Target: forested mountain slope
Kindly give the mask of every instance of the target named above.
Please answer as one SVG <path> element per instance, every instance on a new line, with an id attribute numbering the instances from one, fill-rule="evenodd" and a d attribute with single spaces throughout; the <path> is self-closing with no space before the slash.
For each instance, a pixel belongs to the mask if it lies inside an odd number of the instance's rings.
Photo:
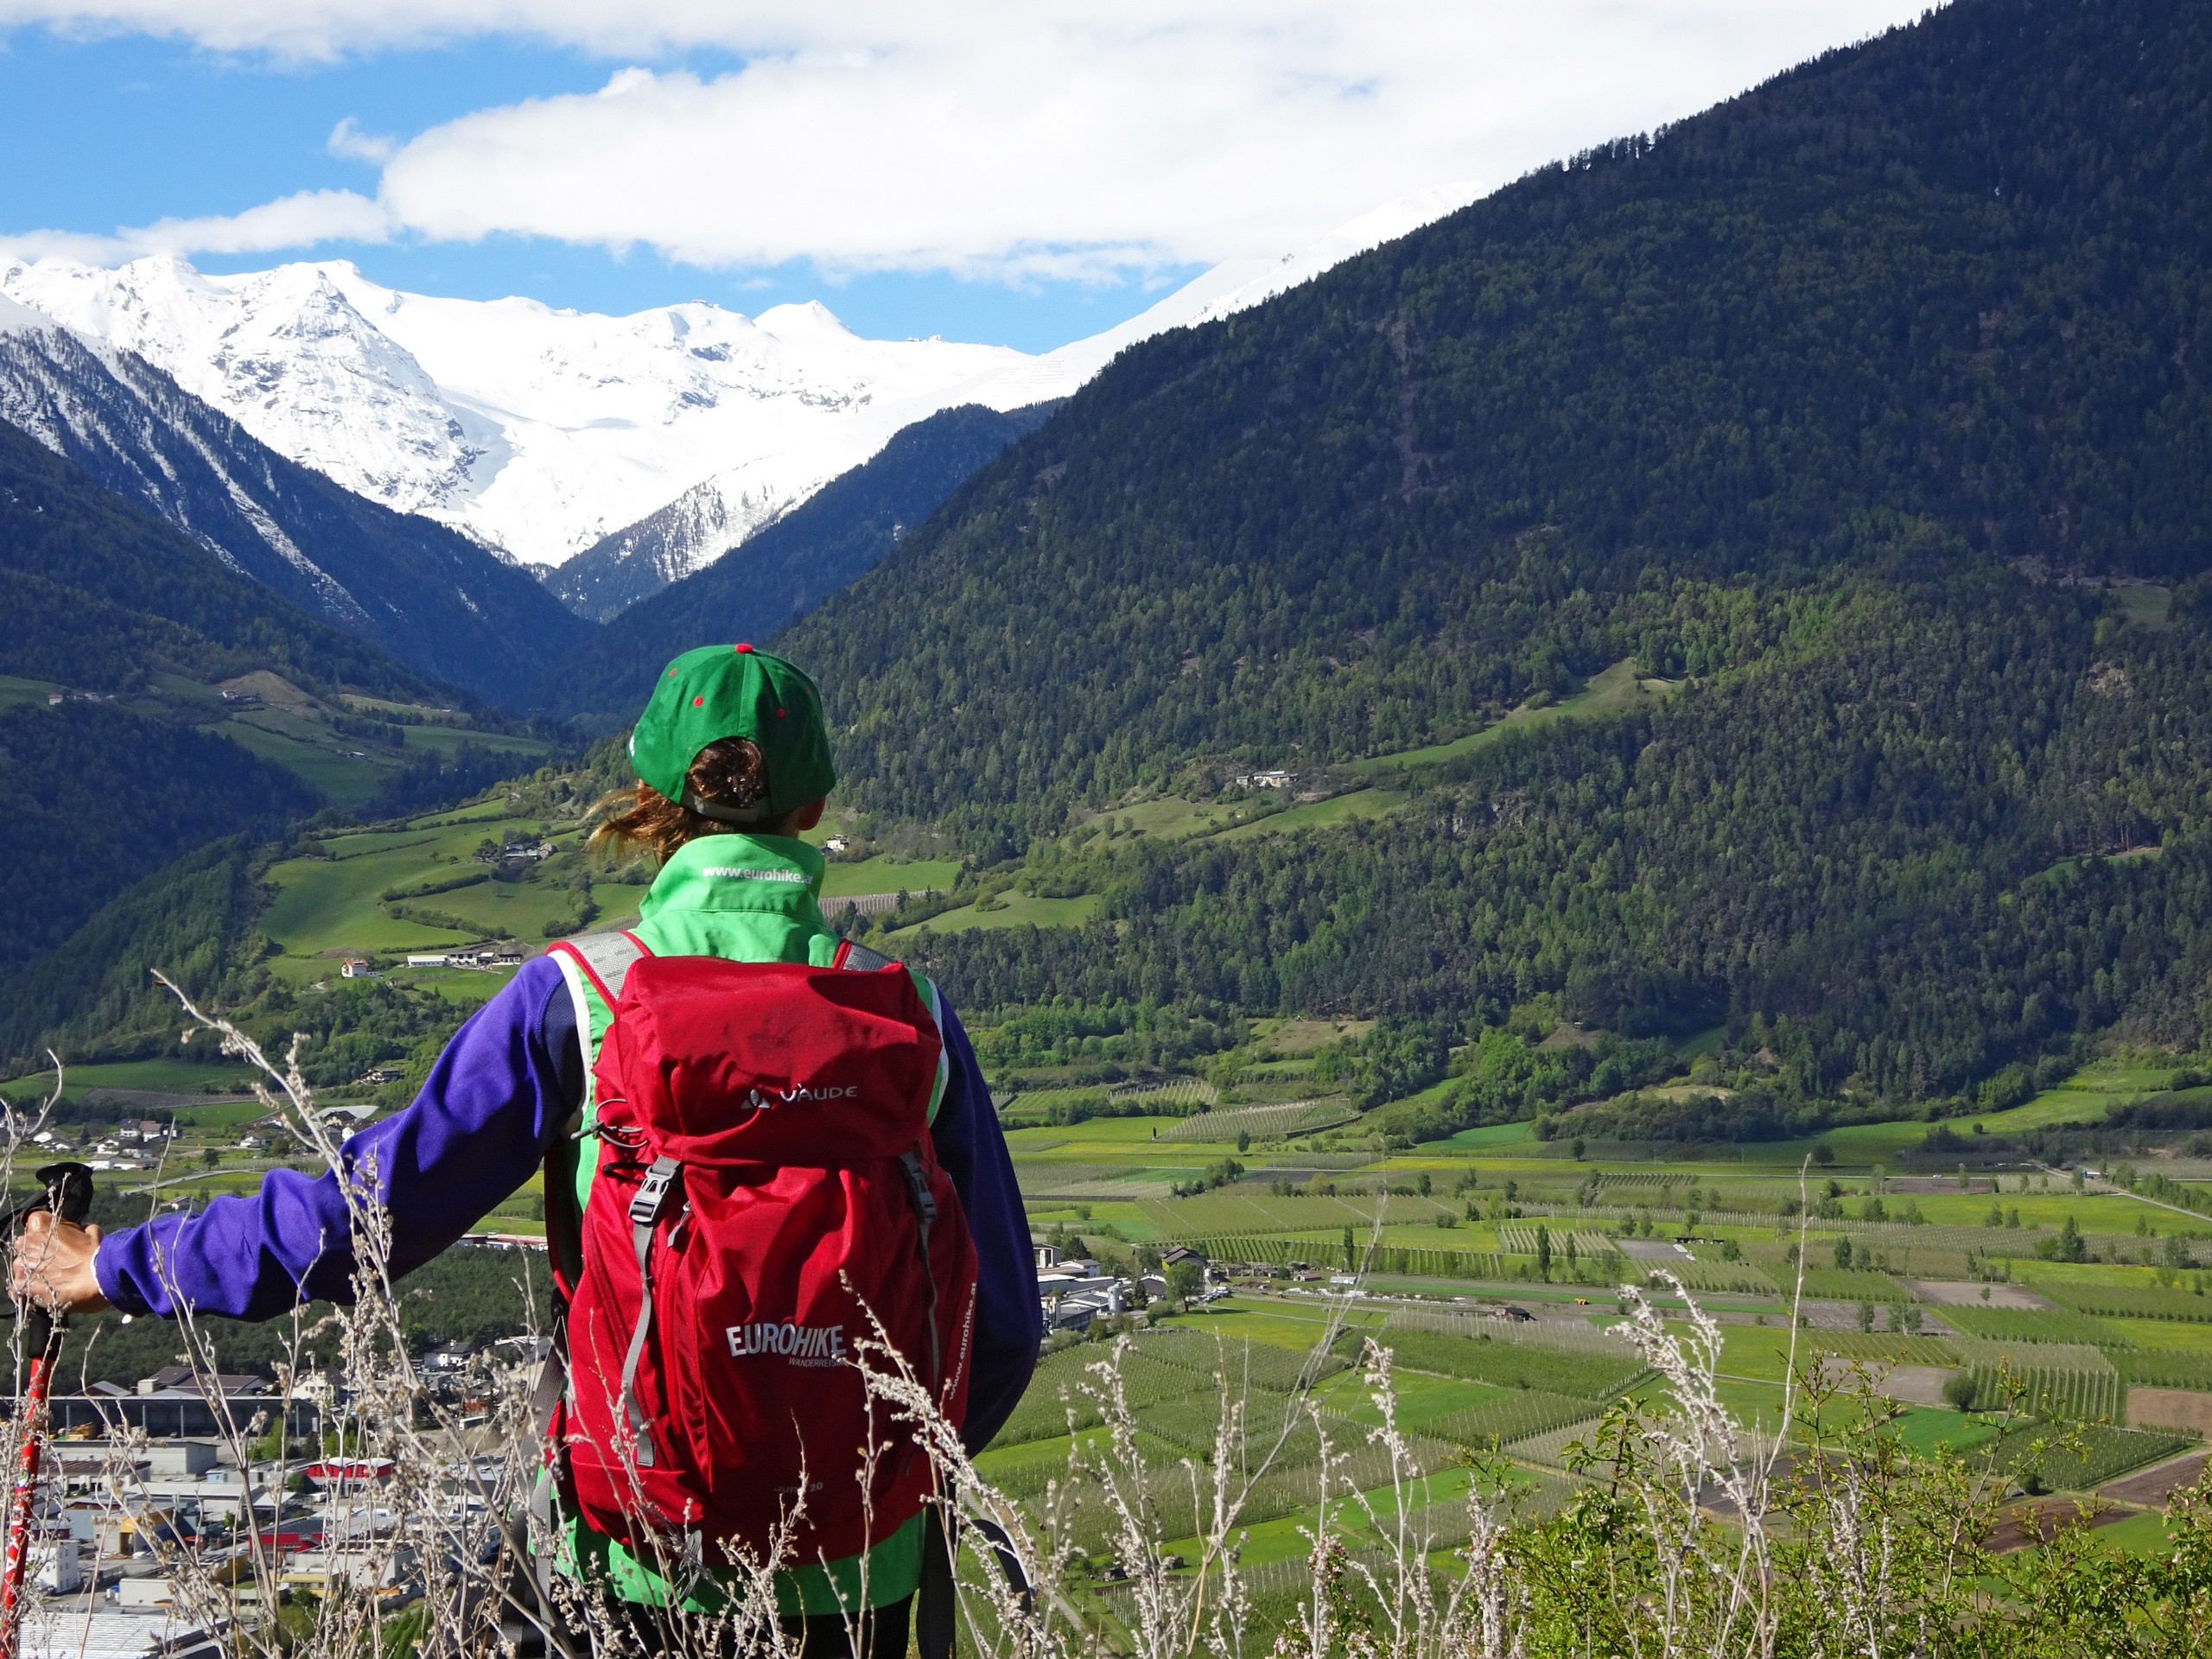
<path id="1" fill-rule="evenodd" d="M 1809 596 L 1762 664 L 1613 722 L 1564 723 L 1433 770 L 1406 808 L 1377 824 L 1264 840 L 1143 842 L 1052 872 L 1063 887 L 1084 877 L 1105 895 L 1101 919 L 1089 930 L 972 931 L 902 942 L 966 1004 L 1192 1002 L 1260 1013 L 1388 1014 L 1431 1024 L 1440 1045 L 1546 992 L 1579 1019 L 1637 1036 L 1729 1026 L 1732 1052 L 1769 1055 L 1784 1101 L 1923 1101 L 1965 1090 L 2016 1058 L 2120 1026 L 2132 1039 L 2190 1046 L 2212 1033 L 2212 588 L 2200 579 L 2175 594 L 2171 615 L 2136 620 L 2107 593 L 2048 588 L 2021 594 L 1993 577 L 1979 588 Z"/>
<path id="2" fill-rule="evenodd" d="M 431 695 L 434 686 L 371 645 L 297 610 L 263 586 L 226 568 L 216 556 L 150 512 L 103 487 L 86 473 L 13 428 L 0 423 L 0 604 L 10 621 L 0 635 L 0 673 L 58 679 L 85 689 L 111 692 L 131 690 L 163 666 L 212 679 L 270 667 L 309 683 L 337 683 L 395 698 Z"/>
<path id="3" fill-rule="evenodd" d="M 211 683 L 266 669 L 304 687 L 338 687 L 408 702 L 433 696 L 435 689 L 369 644 L 298 612 L 144 509 L 111 493 L 16 429 L 0 423 L 0 793 L 10 804 L 0 828 L 0 963 L 18 963 L 60 941 L 116 893 L 202 842 L 242 830 L 274 834 L 288 817 L 313 810 L 317 800 L 291 773 L 220 736 L 194 729 L 202 704 L 219 704 Z M 61 688 L 84 696 L 48 706 Z"/>
<path id="4" fill-rule="evenodd" d="M 2196 361 L 2212 283 L 2212 11 L 2175 3 L 1964 0 L 1916 26 L 1822 59 L 1690 122 L 1551 168 L 1260 308 L 1135 347 L 873 572 L 782 637 L 828 688 L 853 791 L 874 810 L 939 817 L 998 858 L 1145 788 L 1203 794 L 1258 762 L 1324 791 L 1351 781 L 1330 767 L 1465 734 L 1626 658 L 1679 689 L 1609 723 L 1560 723 L 1405 775 L 1412 799 L 1384 822 L 1290 840 L 1091 847 L 1052 880 L 1104 893 L 1104 917 L 1087 931 L 998 931 L 912 942 L 965 1001 L 1207 1001 L 1255 1012 L 1398 1013 L 1455 1034 L 1542 991 L 1614 1029 L 1681 1033 L 1726 1020 L 1732 1053 L 1771 1055 L 1789 1099 L 1925 1100 L 1971 1088 L 2007 1062 L 2109 1028 L 2189 1043 L 2212 1017 L 2206 803 L 2212 791 L 2212 401 Z"/>
<path id="5" fill-rule="evenodd" d="M 0 299 L 0 421 L 27 432 L 109 487 L 146 505 L 238 570 L 251 575 L 301 609 L 372 642 L 420 671 L 493 700 L 512 699 L 549 655 L 573 646 L 590 632 L 526 573 L 504 563 L 448 526 L 388 509 L 266 448 L 233 419 L 181 390 L 169 376 L 130 352 L 103 357 L 69 333 Z"/>
<path id="6" fill-rule="evenodd" d="M 702 643 L 763 638 L 849 583 L 886 556 L 966 479 L 1045 418 L 1048 406 L 1006 413 L 965 404 L 904 428 L 880 453 L 702 570 L 673 583 L 623 612 L 546 673 L 538 703 L 559 714 L 594 713 L 626 722 L 642 704 L 663 663 Z"/>
<path id="7" fill-rule="evenodd" d="M 1249 314 L 1141 344 L 969 487 L 961 505 L 789 635 L 857 726 L 845 755 L 875 804 L 926 813 L 983 809 L 1007 824 L 1050 825 L 1077 794 L 1110 794 L 1201 753 L 1233 749 L 1275 764 L 1386 751 L 1468 729 L 1536 690 L 1634 650 L 1656 671 L 1707 673 L 1740 659 L 1742 622 L 1778 589 L 1849 573 L 1937 580 L 1973 565 L 2037 560 L 2044 570 L 2178 575 L 2200 568 L 2212 535 L 2212 402 L 2194 359 L 2212 281 L 2212 13 L 2169 0 L 1964 0 L 1916 26 L 1826 57 L 1703 116 L 1545 171 Z"/>
<path id="8" fill-rule="evenodd" d="M 11 804 L 8 823 L 0 831 L 0 899 L 10 921 L 0 935 L 0 969 L 16 966 L 63 941 L 119 890 L 209 840 L 243 830 L 263 837 L 280 833 L 287 818 L 312 812 L 318 802 L 291 774 L 225 740 L 123 709 L 74 707 L 54 710 L 33 706 L 0 714 L 0 786 Z"/>

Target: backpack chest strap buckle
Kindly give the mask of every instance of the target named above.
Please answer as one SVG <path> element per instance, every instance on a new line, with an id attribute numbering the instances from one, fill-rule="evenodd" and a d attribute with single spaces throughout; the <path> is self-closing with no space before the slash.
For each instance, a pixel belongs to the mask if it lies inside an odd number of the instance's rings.
<path id="1" fill-rule="evenodd" d="M 658 1224 L 682 1168 L 679 1160 L 665 1156 L 658 1159 L 650 1167 L 629 1207 L 628 1217 L 634 1227 L 651 1229 Z"/>

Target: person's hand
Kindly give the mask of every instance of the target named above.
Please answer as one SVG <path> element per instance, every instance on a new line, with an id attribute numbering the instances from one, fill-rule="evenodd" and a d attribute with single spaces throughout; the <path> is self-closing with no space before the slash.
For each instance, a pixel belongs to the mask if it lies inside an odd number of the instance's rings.
<path id="1" fill-rule="evenodd" d="M 34 1301 L 56 1313 L 93 1313 L 108 1306 L 93 1271 L 93 1260 L 103 1234 L 98 1224 L 82 1227 L 68 1222 L 58 1223 L 51 1211 L 40 1210 L 26 1217 L 12 1262 L 10 1287 L 17 1302 Z"/>

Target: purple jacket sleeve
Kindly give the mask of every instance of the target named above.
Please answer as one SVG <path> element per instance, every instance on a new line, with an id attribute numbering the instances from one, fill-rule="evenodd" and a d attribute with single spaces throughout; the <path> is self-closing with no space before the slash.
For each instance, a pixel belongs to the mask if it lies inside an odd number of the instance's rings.
<path id="1" fill-rule="evenodd" d="M 942 1003 L 943 1033 L 950 1069 L 948 1086 L 931 1130 L 935 1150 L 961 1198 L 978 1252 L 979 1276 L 974 1358 L 963 1439 L 972 1452 L 988 1444 L 1019 1402 L 1030 1380 L 1041 1343 L 1041 1321 L 1028 1224 L 1004 1135 L 969 1040 L 949 1003 Z"/>
<path id="2" fill-rule="evenodd" d="M 392 1219 L 394 1274 L 404 1274 L 439 1254 L 530 1178 L 581 1094 L 582 1065 L 569 1000 L 555 963 L 541 957 L 525 963 L 512 980 L 465 1022 L 440 1057 L 415 1101 L 404 1111 L 349 1138 L 341 1148 L 345 1168 L 372 1182 Z M 107 1300 L 124 1312 L 174 1317 L 181 1309 L 251 1319 L 270 1319 L 311 1298 L 350 1302 L 353 1259 L 349 1215 L 337 1175 L 270 1171 L 256 1195 L 216 1198 L 198 1213 L 168 1215 L 106 1237 L 97 1254 L 96 1275 Z"/>

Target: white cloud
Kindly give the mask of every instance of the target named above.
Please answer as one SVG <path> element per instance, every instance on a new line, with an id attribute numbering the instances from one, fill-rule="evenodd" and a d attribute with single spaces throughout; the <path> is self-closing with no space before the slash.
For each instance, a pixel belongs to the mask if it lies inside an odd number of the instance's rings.
<path id="1" fill-rule="evenodd" d="M 251 253 L 304 247 L 331 241 L 380 242 L 390 239 L 395 226 L 383 205 L 351 191 L 305 191 L 231 215 L 162 219 L 147 226 L 124 228 L 106 236 L 48 230 L 0 234 L 0 250 L 25 258 L 54 257 L 91 264 L 113 264 L 153 253 Z"/>
<path id="2" fill-rule="evenodd" d="M 147 251 L 242 253 L 307 246 L 327 241 L 380 242 L 390 238 L 393 227 L 391 217 L 383 205 L 348 190 L 304 191 L 232 215 L 164 219 L 141 229 L 118 233 Z"/>
<path id="3" fill-rule="evenodd" d="M 332 156 L 381 165 L 388 162 L 399 147 L 397 140 L 389 137 L 368 133 L 360 129 L 354 117 L 346 116 L 337 123 L 326 142 L 326 149 Z"/>
<path id="4" fill-rule="evenodd" d="M 1450 180 L 1500 184 L 1541 162 L 1688 113 L 1813 53 L 1916 15 L 1923 0 L 978 0 L 935 6 L 662 0 L 0 0 L 0 19 L 177 34 L 213 47 L 306 56 L 505 32 L 626 56 L 705 46 L 740 54 L 743 68 L 709 79 L 677 69 L 623 67 L 599 91 L 484 110 L 423 132 L 388 154 L 376 204 L 338 192 L 198 224 L 208 236 L 252 237 L 285 216 L 448 240 L 513 232 L 619 248 L 641 245 L 701 265 L 746 267 L 809 257 L 832 270 L 941 270 L 1004 280 L 1095 276 L 1284 252 L 1379 201 Z M 371 160 L 382 143 L 342 121 L 329 143 L 338 153 Z"/>
<path id="5" fill-rule="evenodd" d="M 53 229 L 40 229 L 20 232 L 0 232 L 0 255 L 32 261 L 45 258 L 94 265 L 116 264 L 144 252 L 118 238 Z"/>

